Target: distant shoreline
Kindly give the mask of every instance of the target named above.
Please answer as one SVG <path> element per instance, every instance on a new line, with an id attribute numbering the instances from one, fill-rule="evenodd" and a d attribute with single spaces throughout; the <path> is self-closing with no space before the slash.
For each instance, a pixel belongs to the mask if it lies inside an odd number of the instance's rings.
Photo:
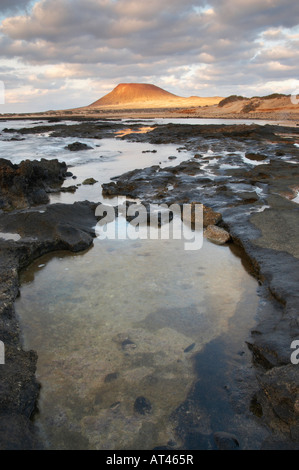
<path id="1" fill-rule="evenodd" d="M 246 120 L 256 121 L 257 120 L 274 121 L 278 122 L 282 125 L 288 125 L 290 126 L 299 125 L 299 109 L 298 113 L 280 112 L 277 113 L 273 112 L 237 113 L 226 113 L 217 107 L 209 107 L 205 109 L 195 108 L 181 109 L 183 108 L 143 109 L 103 109 L 91 110 L 55 111 L 39 112 L 35 113 L 5 114 L 0 115 L 0 121 L 31 120 L 50 120 L 53 122 L 63 120 L 74 120 L 78 121 L 106 119 L 155 119 L 159 118 L 172 119 L 186 119 L 187 122 L 190 119 L 208 119 L 215 120 L 219 119 Z"/>

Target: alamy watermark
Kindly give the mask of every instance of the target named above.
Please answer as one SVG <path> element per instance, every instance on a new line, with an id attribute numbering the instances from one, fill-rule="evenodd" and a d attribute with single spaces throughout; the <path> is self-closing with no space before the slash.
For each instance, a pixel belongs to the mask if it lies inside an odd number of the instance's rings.
<path id="1" fill-rule="evenodd" d="M 293 352 L 291 355 L 291 363 L 295 365 L 298 365 L 299 363 L 299 340 L 294 340 L 291 344 L 290 348 L 295 350 Z"/>
<path id="2" fill-rule="evenodd" d="M 139 239 L 144 240 L 148 239 L 153 240 L 184 240 L 184 249 L 188 251 L 201 249 L 203 242 L 203 204 L 173 204 L 169 205 L 165 204 L 152 204 L 144 205 L 140 203 L 135 203 L 125 200 L 125 202 L 118 198 L 118 202 L 116 206 L 111 206 L 104 204 L 97 206 L 95 214 L 99 220 L 95 228 L 97 238 L 101 240 L 124 240 L 126 239 L 135 240 Z"/>
<path id="3" fill-rule="evenodd" d="M 4 365 L 5 363 L 5 347 L 3 342 L 1 340 L 0 343 L 0 365 Z"/>

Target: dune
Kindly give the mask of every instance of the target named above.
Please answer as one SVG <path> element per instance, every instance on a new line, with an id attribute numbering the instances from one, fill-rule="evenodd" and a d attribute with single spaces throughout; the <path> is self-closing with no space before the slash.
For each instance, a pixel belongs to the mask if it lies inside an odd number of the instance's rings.
<path id="1" fill-rule="evenodd" d="M 85 108 L 126 108 L 130 107 L 139 108 L 159 108 L 163 107 L 168 108 L 172 107 L 203 106 L 217 104 L 223 98 L 219 97 L 203 98 L 195 96 L 184 98 L 171 93 L 153 84 L 133 83 L 121 83 L 115 87 L 112 91 L 95 102 Z"/>
<path id="2" fill-rule="evenodd" d="M 294 120 L 298 119 L 299 113 L 299 106 L 291 102 L 291 95 L 272 94 L 272 95 L 249 98 L 232 96 L 225 99 L 224 104 L 221 102 L 216 106 L 212 106 L 204 110 L 205 117 L 216 118 L 226 117 L 247 118 L 257 118 L 266 119 L 270 117 L 277 120 L 294 119 Z"/>

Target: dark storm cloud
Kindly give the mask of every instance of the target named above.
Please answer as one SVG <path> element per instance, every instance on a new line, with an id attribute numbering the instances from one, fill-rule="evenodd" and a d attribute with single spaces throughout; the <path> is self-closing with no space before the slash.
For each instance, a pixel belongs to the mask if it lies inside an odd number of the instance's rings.
<path id="1" fill-rule="evenodd" d="M 0 13 L 9 12 L 26 7 L 30 2 L 30 0 L 1 0 L 0 5 Z"/>

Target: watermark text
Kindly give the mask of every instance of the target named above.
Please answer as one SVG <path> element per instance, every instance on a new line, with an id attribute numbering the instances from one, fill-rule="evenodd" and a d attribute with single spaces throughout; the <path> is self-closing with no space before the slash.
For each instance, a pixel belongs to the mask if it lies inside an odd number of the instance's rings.
<path id="1" fill-rule="evenodd" d="M 299 340 L 294 340 L 291 344 L 291 349 L 294 349 L 293 353 L 291 355 L 291 363 L 295 365 L 298 365 L 299 363 Z"/>
<path id="2" fill-rule="evenodd" d="M 96 235 L 98 239 L 103 240 L 107 239 L 112 240 L 135 240 L 139 239 L 144 240 L 148 239 L 153 240 L 184 240 L 184 250 L 188 251 L 201 249 L 203 242 L 203 204 L 173 204 L 169 205 L 165 204 L 152 204 L 144 205 L 140 203 L 134 203 L 118 199 L 118 206 L 111 206 L 104 204 L 97 206 L 95 214 L 99 220 L 96 226 Z"/>

